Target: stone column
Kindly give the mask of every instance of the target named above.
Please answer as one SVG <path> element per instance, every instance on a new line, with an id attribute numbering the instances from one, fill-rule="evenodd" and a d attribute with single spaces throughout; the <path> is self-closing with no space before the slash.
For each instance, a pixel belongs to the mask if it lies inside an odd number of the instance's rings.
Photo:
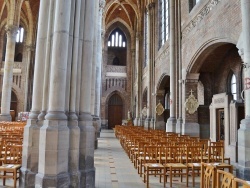
<path id="1" fill-rule="evenodd" d="M 169 15 L 170 21 L 170 46 L 169 44 L 170 51 L 170 55 L 169 53 L 170 59 L 170 116 L 168 120 L 167 119 L 166 131 L 169 132 L 175 132 L 176 130 L 176 87 L 176 66 L 175 51 L 176 51 L 175 40 L 175 0 L 170 0 L 170 17 Z"/>
<path id="2" fill-rule="evenodd" d="M 153 51 L 152 50 L 153 46 L 152 41 L 152 37 L 153 33 L 152 32 L 154 27 L 153 26 L 153 15 L 152 11 L 154 7 L 154 3 L 150 3 L 147 8 L 148 10 L 148 46 L 147 46 L 148 51 L 146 52 L 148 55 L 148 68 L 147 72 L 148 78 L 148 83 L 147 100 L 147 117 L 145 120 L 145 128 L 149 129 L 153 127 L 151 127 L 152 109 L 152 77 L 151 75 L 153 70 L 152 69 L 152 63 L 153 59 L 152 55 Z"/>
<path id="3" fill-rule="evenodd" d="M 51 54 L 51 75 L 50 80 L 49 101 L 48 112 L 45 118 L 43 125 L 40 130 L 39 155 L 38 173 L 35 180 L 36 187 L 68 187 L 70 183 L 69 173 L 68 172 L 69 150 L 69 130 L 67 126 L 68 122 L 65 113 L 65 107 L 67 67 L 69 38 L 71 8 L 71 1 L 66 1 L 56 0 L 55 3 L 54 25 L 53 36 L 53 42 Z"/>
<path id="4" fill-rule="evenodd" d="M 98 40 L 98 35 L 99 15 L 99 1 L 95 1 L 95 5 L 94 20 L 94 31 L 93 46 L 92 69 L 92 76 L 91 93 L 91 112 L 93 119 L 93 126 L 95 129 L 95 149 L 97 149 L 97 145 L 98 143 L 97 139 L 98 125 L 98 118 L 95 113 L 95 109 L 96 91 L 96 73 L 97 55 L 98 57 L 97 50 L 97 46 L 99 45 Z"/>
<path id="5" fill-rule="evenodd" d="M 11 121 L 10 108 L 11 96 L 13 77 L 13 66 L 14 62 L 15 46 L 16 35 L 17 33 L 18 27 L 14 25 L 8 25 L 6 26 L 7 38 L 6 51 L 4 69 L 3 82 L 2 89 L 1 108 L 0 121 Z"/>
<path id="6" fill-rule="evenodd" d="M 250 179 L 250 125 L 250 73 L 250 21 L 250 1 L 248 0 L 241 0 L 242 20 L 242 26 L 243 44 L 243 48 L 244 54 L 243 59 L 244 67 L 244 81 L 245 89 L 244 87 L 245 94 L 244 99 L 245 97 L 245 119 L 242 120 L 240 125 L 240 129 L 238 131 L 238 170 L 237 172 L 238 176 L 244 179 Z"/>
<path id="7" fill-rule="evenodd" d="M 196 109 L 194 113 L 189 113 L 186 109 L 184 104 L 183 108 L 185 108 L 185 112 L 184 113 L 182 129 L 180 132 L 181 133 L 187 135 L 199 137 L 200 135 L 200 127 L 198 123 L 198 112 Z M 197 97 L 197 88 L 199 76 L 199 74 L 191 74 L 189 73 L 186 78 L 184 88 L 185 86 L 185 91 L 184 96 L 185 94 L 185 100 L 187 100 L 191 94 L 192 95 L 198 100 Z"/>
<path id="8" fill-rule="evenodd" d="M 102 33 L 101 35 L 102 29 L 102 21 L 103 9 L 105 5 L 105 0 L 100 0 L 98 4 L 97 17 L 97 37 L 96 56 L 96 66 L 95 91 L 95 95 L 94 112 L 96 124 L 96 136 L 97 138 L 100 137 L 101 125 L 100 113 L 101 95 L 101 84 L 102 80 L 101 76 L 102 72 Z M 99 147 L 98 146 L 98 143 L 96 143 L 95 148 Z"/>
<path id="9" fill-rule="evenodd" d="M 46 52 L 46 45 L 48 25 L 49 16 L 50 8 L 50 0 L 40 1 L 40 7 L 38 25 L 38 29 L 36 47 L 35 65 L 34 72 L 33 92 L 32 101 L 32 107 L 27 124 L 24 128 L 23 150 L 22 155 L 22 165 L 19 182 L 19 186 L 27 188 L 35 186 L 35 177 L 38 171 L 39 156 L 39 142 L 40 128 L 37 122 L 39 113 L 42 109 L 43 90 L 44 70 L 44 59 Z"/>
<path id="10" fill-rule="evenodd" d="M 134 125 L 140 126 L 140 112 L 142 108 L 141 103 L 141 71 L 141 63 L 139 59 L 140 55 L 140 44 L 141 34 L 138 32 L 137 31 L 136 37 L 135 52 L 135 56 L 136 72 L 135 71 L 136 77 L 136 84 L 137 82 L 136 93 L 137 97 L 136 104 L 136 117 L 134 123 Z"/>
<path id="11" fill-rule="evenodd" d="M 80 187 L 95 187 L 95 178 L 94 157 L 94 148 L 95 130 L 93 126 L 92 118 L 91 113 L 91 81 L 92 77 L 91 76 L 93 52 L 94 22 L 93 12 L 95 12 L 95 5 L 94 1 L 90 0 L 85 0 L 85 8 L 84 29 L 82 63 L 81 71 L 82 69 L 81 82 L 80 110 L 79 119 L 80 135 L 79 168 L 81 174 L 80 181 Z"/>
<path id="12" fill-rule="evenodd" d="M 176 25 L 177 29 L 175 30 L 177 30 L 176 34 L 177 34 L 176 38 L 177 38 L 177 51 L 178 57 L 177 55 L 178 61 L 178 70 L 177 68 L 178 76 L 178 83 L 177 81 L 178 89 L 178 117 L 176 127 L 176 133 L 181 133 L 183 120 L 182 117 L 183 102 L 182 99 L 183 99 L 182 88 L 183 79 L 182 76 L 182 57 L 181 40 L 181 0 L 178 0 L 177 3 L 176 7 L 177 11 Z"/>

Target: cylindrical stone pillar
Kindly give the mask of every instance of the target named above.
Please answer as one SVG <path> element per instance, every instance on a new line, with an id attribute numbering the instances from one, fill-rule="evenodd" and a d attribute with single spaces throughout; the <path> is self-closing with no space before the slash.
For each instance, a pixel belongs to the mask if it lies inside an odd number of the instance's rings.
<path id="1" fill-rule="evenodd" d="M 20 180 L 19 187 L 31 187 L 35 186 L 35 177 L 38 171 L 38 167 L 39 159 L 38 157 L 39 153 L 39 140 L 40 128 L 37 122 L 37 118 L 39 114 L 42 109 L 43 90 L 44 66 L 44 59 L 46 52 L 46 45 L 48 24 L 49 14 L 51 5 L 50 4 L 50 0 L 44 0 L 40 2 L 40 7 L 38 25 L 38 29 L 36 47 L 35 66 L 34 71 L 33 92 L 32 103 L 32 107 L 31 112 L 27 121 L 27 124 L 24 129 L 23 151 L 22 154 L 22 166 L 20 176 Z"/>
<path id="2" fill-rule="evenodd" d="M 175 132 L 176 130 L 176 87 L 176 66 L 175 51 L 176 51 L 175 40 L 175 0 L 170 0 L 170 43 L 169 47 L 170 49 L 170 55 L 169 53 L 170 59 L 170 116 L 167 122 L 166 129 L 167 132 Z"/>
<path id="3" fill-rule="evenodd" d="M 67 126 L 68 122 L 65 113 L 66 84 L 68 55 L 69 37 L 70 28 L 71 8 L 71 1 L 65 1 L 57 0 L 54 1 L 55 5 L 53 36 L 53 41 L 51 55 L 51 67 L 49 97 L 48 113 L 45 117 L 44 123 L 40 130 L 39 155 L 38 173 L 36 176 L 36 181 L 35 183 L 37 187 L 69 187 L 70 181 L 68 170 L 69 154 L 69 130 Z"/>
<path id="4" fill-rule="evenodd" d="M 11 93 L 12 89 L 13 71 L 14 58 L 15 50 L 15 43 L 18 27 L 14 25 L 8 25 L 6 26 L 7 38 L 6 51 L 4 69 L 3 82 L 2 89 L 1 108 L 0 120 L 3 121 L 11 121 L 10 111 Z"/>

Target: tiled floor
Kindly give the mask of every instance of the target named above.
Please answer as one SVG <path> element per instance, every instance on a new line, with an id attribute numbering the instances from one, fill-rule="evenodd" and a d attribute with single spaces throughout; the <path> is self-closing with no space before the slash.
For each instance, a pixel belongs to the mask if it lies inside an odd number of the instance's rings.
<path id="1" fill-rule="evenodd" d="M 98 148 L 95 152 L 96 181 L 96 188 L 145 188 L 146 184 L 142 181 L 143 179 L 137 174 L 137 170 L 134 168 L 133 164 L 128 157 L 121 146 L 118 139 L 115 136 L 112 130 L 102 130 L 101 135 L 98 141 Z M 159 183 L 159 177 L 154 177 L 150 176 L 150 181 L 149 188 L 159 188 L 163 187 L 163 183 Z M 185 180 L 183 183 L 179 182 L 179 178 L 174 180 L 173 187 L 176 188 L 181 188 L 185 187 Z M 196 180 L 196 188 L 200 188 L 199 181 L 199 176 Z M 191 176 L 189 179 L 189 187 L 191 187 Z M 166 187 L 169 187 L 169 184 L 167 182 Z"/>

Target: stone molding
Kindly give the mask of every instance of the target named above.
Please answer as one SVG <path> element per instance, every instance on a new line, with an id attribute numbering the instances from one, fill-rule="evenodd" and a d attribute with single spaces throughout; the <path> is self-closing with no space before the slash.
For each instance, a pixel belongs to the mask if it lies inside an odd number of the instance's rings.
<path id="1" fill-rule="evenodd" d="M 217 98 L 219 99 L 214 99 L 214 102 L 215 104 L 220 103 L 224 103 L 225 101 L 225 99 L 223 98 Z"/>
<path id="2" fill-rule="evenodd" d="M 201 21 L 202 19 L 203 21 L 204 17 L 206 17 L 209 13 L 221 0 L 211 0 L 208 4 L 204 6 L 202 10 L 194 17 L 195 18 L 191 20 L 183 30 L 182 32 L 182 36 L 184 37 L 196 27 Z"/>
<path id="3" fill-rule="evenodd" d="M 126 73 L 126 66 L 121 66 L 107 65 L 106 70 L 106 72 L 115 72 L 122 73 Z"/>

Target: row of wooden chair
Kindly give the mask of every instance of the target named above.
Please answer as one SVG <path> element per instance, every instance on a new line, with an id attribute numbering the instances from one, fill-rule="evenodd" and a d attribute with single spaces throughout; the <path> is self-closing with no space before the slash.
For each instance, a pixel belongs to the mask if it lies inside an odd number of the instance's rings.
<path id="1" fill-rule="evenodd" d="M 17 181 L 19 178 L 22 159 L 22 153 L 23 133 L 24 123 L 13 122 L 11 123 L 2 123 L 1 121 L 0 126 L 0 166 L 0 178 L 3 179 L 3 185 L 7 184 L 6 183 L 6 179 L 11 177 L 14 181 L 14 187 L 16 187 Z"/>
<path id="2" fill-rule="evenodd" d="M 196 137 L 190 137 L 187 135 L 179 135 L 175 133 L 167 133 L 163 131 L 146 131 L 140 128 L 119 126 L 115 128 L 115 134 L 120 140 L 122 146 L 127 153 L 138 172 L 143 178 L 144 182 L 149 186 L 149 175 L 160 175 L 160 183 L 163 175 L 164 183 L 164 187 L 168 176 L 170 179 L 170 187 L 172 187 L 172 177 L 179 175 L 182 182 L 182 176 L 186 176 L 186 184 L 188 187 L 188 175 L 192 176 L 193 187 L 195 183 L 195 176 L 200 175 L 201 166 L 201 162 L 220 163 L 216 168 L 227 168 L 232 169 L 232 165 L 224 163 L 224 145 L 222 144 L 211 143 L 207 140 L 201 140 Z"/>

